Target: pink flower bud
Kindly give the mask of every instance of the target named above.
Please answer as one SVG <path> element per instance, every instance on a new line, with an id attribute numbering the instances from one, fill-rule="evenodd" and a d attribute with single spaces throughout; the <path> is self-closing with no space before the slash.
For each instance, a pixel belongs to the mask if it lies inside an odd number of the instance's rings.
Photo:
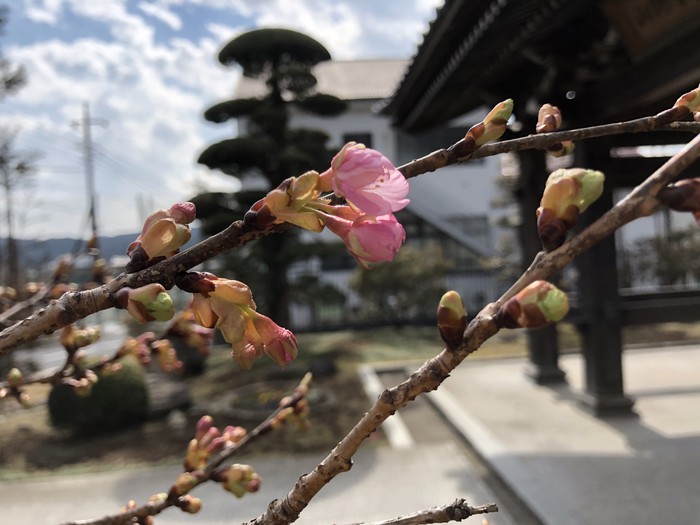
<path id="1" fill-rule="evenodd" d="M 392 214 L 378 217 L 360 214 L 347 206 L 337 206 L 336 215 L 324 214 L 324 221 L 327 227 L 344 241 L 349 252 L 353 255 L 363 268 L 370 268 L 372 263 L 392 261 L 405 239 L 405 230 Z"/>

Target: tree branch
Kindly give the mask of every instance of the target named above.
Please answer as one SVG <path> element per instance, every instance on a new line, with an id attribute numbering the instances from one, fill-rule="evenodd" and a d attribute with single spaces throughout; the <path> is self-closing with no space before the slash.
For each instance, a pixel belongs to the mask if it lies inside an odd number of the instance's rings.
<path id="1" fill-rule="evenodd" d="M 389 417 L 419 395 L 436 389 L 467 356 L 475 351 L 489 338 L 500 330 L 492 318 L 506 300 L 535 280 L 544 278 L 561 269 L 579 255 L 624 224 L 634 219 L 649 215 L 659 206 L 655 194 L 663 187 L 677 178 L 680 173 L 696 160 L 700 152 L 700 134 L 690 143 L 602 217 L 588 228 L 553 251 L 547 254 L 540 253 L 521 279 L 499 299 L 482 310 L 467 328 L 460 346 L 453 350 L 444 349 L 439 355 L 427 361 L 404 382 L 383 392 L 369 410 L 346 436 L 312 472 L 301 476 L 295 486 L 284 499 L 272 501 L 265 513 L 249 523 L 253 525 L 276 525 L 290 523 L 296 520 L 315 495 L 338 474 L 348 471 L 352 466 L 352 458 L 363 442 Z"/>
<path id="2" fill-rule="evenodd" d="M 613 135 L 657 131 L 678 131 L 694 133 L 700 132 L 700 122 L 684 122 L 660 123 L 668 119 L 660 117 L 663 113 L 656 116 L 642 118 L 624 122 L 556 132 L 529 135 L 524 137 L 484 145 L 469 155 L 462 155 L 460 151 L 463 140 L 459 141 L 448 148 L 437 150 L 425 156 L 398 167 L 407 179 L 426 173 L 435 171 L 441 168 L 474 159 L 497 155 L 503 153 L 519 151 L 530 149 L 545 149 L 566 140 L 581 140 Z"/>
<path id="3" fill-rule="evenodd" d="M 498 511 L 497 504 L 490 504 L 473 507 L 467 504 L 465 499 L 457 499 L 452 504 L 434 507 L 404 516 L 377 522 L 351 524 L 354 525 L 418 525 L 438 523 L 444 523 L 452 521 L 461 521 L 473 515 L 492 513 Z"/>

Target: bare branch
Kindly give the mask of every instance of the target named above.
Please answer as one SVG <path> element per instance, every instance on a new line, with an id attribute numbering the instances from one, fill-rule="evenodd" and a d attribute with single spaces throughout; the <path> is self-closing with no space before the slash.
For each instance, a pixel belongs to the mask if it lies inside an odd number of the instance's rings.
<path id="1" fill-rule="evenodd" d="M 658 115 L 619 123 L 596 126 L 566 131 L 561 131 L 529 135 L 525 137 L 484 145 L 472 153 L 465 156 L 460 154 L 463 141 L 459 141 L 448 148 L 437 150 L 421 158 L 412 161 L 403 165 L 398 168 L 407 179 L 448 166 L 474 159 L 497 155 L 503 153 L 534 149 L 545 149 L 566 140 L 581 140 L 613 135 L 657 131 L 680 131 L 694 133 L 700 132 L 700 122 L 676 122 L 661 124 L 665 119 Z"/>
<path id="2" fill-rule="evenodd" d="M 419 525 L 437 523 L 444 523 L 452 521 L 461 521 L 471 516 L 490 513 L 497 512 L 498 508 L 496 504 L 490 504 L 473 507 L 467 504 L 465 499 L 457 499 L 452 504 L 434 507 L 404 516 L 377 522 L 351 524 L 354 525 Z"/>

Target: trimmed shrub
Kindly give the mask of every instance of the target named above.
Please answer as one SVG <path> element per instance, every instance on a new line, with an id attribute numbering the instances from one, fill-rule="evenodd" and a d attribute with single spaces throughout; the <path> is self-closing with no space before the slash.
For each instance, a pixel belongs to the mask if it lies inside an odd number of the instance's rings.
<path id="1" fill-rule="evenodd" d="M 148 413 L 148 394 L 145 373 L 142 367 L 133 356 L 127 356 L 121 360 L 122 369 L 117 372 L 98 373 L 98 382 L 94 384 L 88 396 L 77 395 L 73 387 L 66 385 L 55 385 L 49 395 L 48 406 L 51 423 L 54 427 L 69 430 L 75 433 L 94 433 L 102 431 L 109 431 L 144 421 Z"/>

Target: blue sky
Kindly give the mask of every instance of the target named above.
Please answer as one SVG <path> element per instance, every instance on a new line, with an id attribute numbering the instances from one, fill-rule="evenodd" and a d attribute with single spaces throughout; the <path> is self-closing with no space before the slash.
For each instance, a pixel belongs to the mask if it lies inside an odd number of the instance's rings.
<path id="1" fill-rule="evenodd" d="M 200 115 L 207 107 L 231 95 L 239 74 L 235 68 L 224 68 L 215 59 L 222 44 L 246 30 L 266 26 L 287 27 L 308 33 L 325 45 L 336 59 L 409 57 L 415 50 L 442 0 L 148 0 L 0 0 L 10 7 L 9 22 L 0 43 L 7 58 L 26 67 L 30 83 L 17 95 L 0 102 L 0 125 L 18 130 L 17 144 L 24 150 L 39 153 L 38 170 L 33 187 L 17 195 L 21 200 L 20 237 L 77 236 L 82 230 L 85 218 L 85 189 L 80 148 L 80 129 L 71 125 L 81 117 L 82 103 L 89 102 L 91 114 L 100 122 L 91 127 L 95 145 L 95 167 L 100 229 L 106 235 L 140 230 L 140 208 L 157 209 L 195 194 L 198 188 L 235 189 L 236 180 L 211 172 L 195 163 L 197 155 L 208 143 L 232 136 L 234 126 L 207 124 Z"/>

